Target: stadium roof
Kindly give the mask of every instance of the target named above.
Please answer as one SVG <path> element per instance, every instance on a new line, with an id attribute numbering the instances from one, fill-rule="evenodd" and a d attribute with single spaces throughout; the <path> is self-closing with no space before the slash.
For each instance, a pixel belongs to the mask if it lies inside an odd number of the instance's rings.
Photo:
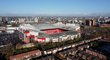
<path id="1" fill-rule="evenodd" d="M 39 30 L 48 29 L 59 28 L 61 27 L 55 26 L 51 24 L 43 23 L 45 24 L 36 24 L 32 25 L 37 29 Z"/>
<path id="2" fill-rule="evenodd" d="M 40 37 L 47 37 L 54 38 L 65 35 L 74 35 L 79 33 L 75 31 L 65 31 L 67 32 L 63 32 L 58 34 L 49 35 L 45 34 L 41 34 Z"/>

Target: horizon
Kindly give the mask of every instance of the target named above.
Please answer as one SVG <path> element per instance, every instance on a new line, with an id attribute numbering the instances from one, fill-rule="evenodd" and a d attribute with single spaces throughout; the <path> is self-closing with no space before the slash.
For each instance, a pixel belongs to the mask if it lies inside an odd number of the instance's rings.
<path id="1" fill-rule="evenodd" d="M 84 1 L 80 0 L 1 0 L 0 5 L 1 9 L 0 10 L 0 16 L 8 16 L 6 15 L 11 16 L 9 15 L 14 16 L 12 15 L 19 16 L 32 16 L 30 15 L 34 16 L 39 15 L 43 16 L 41 15 L 46 16 L 101 16 L 99 15 L 104 16 L 110 16 L 110 8 L 108 8 L 110 5 L 110 0 L 82 0 Z"/>

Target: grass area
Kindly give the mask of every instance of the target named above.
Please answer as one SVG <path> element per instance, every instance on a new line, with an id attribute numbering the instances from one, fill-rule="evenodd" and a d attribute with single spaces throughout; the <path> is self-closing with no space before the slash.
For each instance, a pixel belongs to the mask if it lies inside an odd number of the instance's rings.
<path id="1" fill-rule="evenodd" d="M 100 36 L 107 38 L 109 38 L 110 36 L 110 28 L 104 27 L 89 27 L 91 28 L 86 28 L 81 30 L 87 34 L 89 33 L 91 35 L 86 35 L 86 38 L 88 36 L 90 38 Z"/>

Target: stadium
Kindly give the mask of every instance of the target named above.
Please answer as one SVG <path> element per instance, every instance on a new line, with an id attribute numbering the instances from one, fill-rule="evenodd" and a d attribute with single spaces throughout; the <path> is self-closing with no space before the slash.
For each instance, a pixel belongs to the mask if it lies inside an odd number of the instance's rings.
<path id="1" fill-rule="evenodd" d="M 25 43 L 36 42 L 59 42 L 67 40 L 71 40 L 72 38 L 72 40 L 76 38 L 79 38 L 80 37 L 80 33 L 76 31 L 79 30 L 80 30 L 80 26 L 77 25 L 76 27 L 75 24 L 69 24 L 65 25 L 63 24 L 59 24 L 62 26 L 58 26 L 58 24 L 50 24 L 44 23 L 42 24 L 21 24 L 19 27 L 19 31 L 22 32 L 23 36 L 22 34 L 23 37 L 22 38 Z"/>

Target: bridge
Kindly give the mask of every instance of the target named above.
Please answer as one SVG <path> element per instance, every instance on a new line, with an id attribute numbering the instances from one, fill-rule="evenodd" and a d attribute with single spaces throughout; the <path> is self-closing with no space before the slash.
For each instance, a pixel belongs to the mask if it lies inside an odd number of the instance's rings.
<path id="1" fill-rule="evenodd" d="M 63 47 L 58 47 L 56 48 L 43 51 L 41 52 L 43 52 L 40 57 L 34 57 L 35 59 L 40 60 L 45 60 L 50 58 L 51 59 L 56 60 L 58 58 L 60 60 L 64 60 L 65 58 L 65 54 L 61 54 L 64 53 L 65 53 L 65 52 L 73 54 L 79 50 L 83 49 L 81 48 L 85 49 L 83 48 L 88 48 L 89 45 L 86 43 L 88 43 L 102 39 L 102 37 L 97 37 L 92 39 L 86 40 L 85 40 L 75 43 L 69 45 L 61 46 Z M 74 50 L 75 47 L 76 50 Z M 32 58 L 32 57 L 31 56 L 31 58 Z"/>
<path id="2" fill-rule="evenodd" d="M 96 41 L 100 39 L 102 39 L 102 37 L 99 37 L 91 39 L 87 40 L 84 40 L 77 43 L 69 44 L 71 45 L 64 46 L 57 48 L 52 49 L 43 51 L 43 54 L 46 55 L 51 54 L 55 54 L 57 52 L 71 48 L 81 45 L 86 44 L 91 42 Z"/>

